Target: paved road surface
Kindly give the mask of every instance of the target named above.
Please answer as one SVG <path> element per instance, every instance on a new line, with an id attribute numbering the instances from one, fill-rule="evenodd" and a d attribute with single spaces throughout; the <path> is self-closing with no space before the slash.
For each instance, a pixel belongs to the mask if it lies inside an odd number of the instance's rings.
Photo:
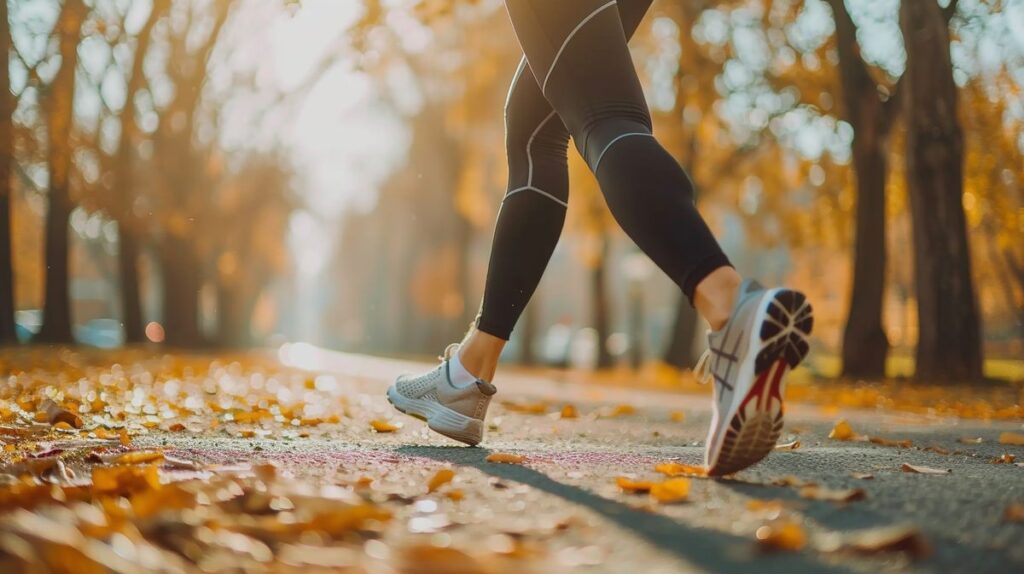
<path id="1" fill-rule="evenodd" d="M 1012 502 L 1024 503 L 1024 468 L 1011 464 L 992 464 L 990 460 L 1007 452 L 1024 461 L 1024 448 L 997 444 L 1000 431 L 1020 431 L 1022 425 L 855 411 L 827 414 L 819 407 L 789 404 L 785 439 L 799 439 L 800 449 L 774 452 L 765 462 L 728 480 L 693 479 L 688 503 L 653 506 L 644 495 L 622 493 L 614 483 L 617 476 L 658 480 L 654 464 L 669 461 L 699 465 L 709 416 L 707 397 L 583 386 L 526 376 L 507 375 L 499 380 L 499 400 L 528 404 L 550 400 L 553 411 L 569 402 L 579 410 L 579 419 L 517 413 L 498 403 L 489 415 L 491 429 L 480 448 L 466 448 L 428 432 L 422 422 L 398 415 L 405 427 L 393 434 L 376 434 L 365 428 L 345 428 L 309 439 L 259 440 L 233 438 L 172 439 L 169 445 L 214 462 L 252 458 L 252 449 L 298 473 L 334 472 L 373 477 L 382 488 L 420 493 L 427 478 L 444 465 L 453 465 L 466 498 L 457 504 L 446 500 L 437 508 L 412 503 L 401 519 L 410 536 L 441 537 L 455 545 L 501 545 L 511 534 L 545 548 L 545 570 L 559 572 L 577 568 L 583 572 L 851 572 L 908 570 L 930 572 L 1024 572 L 1024 523 L 1008 523 L 1003 512 Z M 290 358 L 296 365 L 335 375 L 353 404 L 382 418 L 393 415 L 382 394 L 393 375 L 427 365 L 324 352 L 305 347 Z M 867 556 L 822 551 L 829 534 L 902 523 L 917 527 L 932 549 L 930 556 L 913 560 L 905 553 L 881 553 Z M 755 543 L 755 531 L 772 520 L 779 510 L 750 510 L 752 500 L 782 500 L 781 517 L 802 523 L 809 539 L 804 551 L 765 554 Z M 836 489 L 863 488 L 867 498 L 845 504 L 803 499 L 793 486 L 773 486 L 773 481 L 790 475 Z M 838 417 L 847 418 L 858 433 L 913 441 L 913 449 L 829 440 L 827 434 Z M 499 465 L 483 461 L 491 451 L 526 454 L 525 465 Z M 926 475 L 901 472 L 903 462 L 953 470 L 950 475 Z M 636 413 L 611 417 L 597 416 L 623 404 L 635 407 Z M 981 444 L 960 444 L 960 437 L 982 437 Z M 922 449 L 931 446 L 962 453 L 946 455 Z M 852 472 L 873 474 L 870 480 L 853 478 Z M 670 415 L 679 410 L 685 415 L 681 423 Z"/>

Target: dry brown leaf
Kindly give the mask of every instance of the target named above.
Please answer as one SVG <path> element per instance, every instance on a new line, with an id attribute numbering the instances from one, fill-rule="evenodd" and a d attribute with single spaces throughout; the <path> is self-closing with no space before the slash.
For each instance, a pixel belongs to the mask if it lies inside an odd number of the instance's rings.
<path id="1" fill-rule="evenodd" d="M 1009 454 L 1004 453 L 999 457 L 992 459 L 992 464 L 1015 464 L 1015 455 Z"/>
<path id="2" fill-rule="evenodd" d="M 168 427 L 168 430 L 172 432 L 181 432 L 185 430 L 186 430 L 186 426 L 179 422 L 173 424 Z"/>
<path id="3" fill-rule="evenodd" d="M 820 546 L 823 551 L 849 551 L 859 553 L 870 554 L 886 552 L 905 552 L 914 557 L 922 557 L 931 553 L 931 547 L 915 527 L 907 525 L 895 525 L 864 530 L 843 534 L 834 534 L 823 537 Z"/>
<path id="4" fill-rule="evenodd" d="M 520 464 L 525 461 L 525 457 L 521 455 L 509 453 L 490 453 L 485 459 L 486 462 L 512 464 Z"/>
<path id="5" fill-rule="evenodd" d="M 942 475 L 951 474 L 952 470 L 950 469 L 940 469 L 919 465 L 912 465 L 908 463 L 902 463 L 901 469 L 903 472 L 925 474 Z"/>
<path id="6" fill-rule="evenodd" d="M 455 473 L 452 469 L 444 468 L 437 471 L 428 482 L 428 492 L 432 493 L 439 489 L 442 486 L 452 481 L 455 477 Z"/>
<path id="7" fill-rule="evenodd" d="M 838 420 L 835 424 L 829 435 L 829 438 L 834 440 L 845 441 L 855 440 L 859 437 L 853 430 L 849 423 L 845 420 Z"/>
<path id="8" fill-rule="evenodd" d="M 1024 434 L 1006 431 L 1001 433 L 999 437 L 999 444 L 1009 445 L 1024 446 Z"/>
<path id="9" fill-rule="evenodd" d="M 823 501 L 842 502 L 849 502 L 859 500 L 866 498 L 866 492 L 862 489 L 858 488 L 852 489 L 832 489 L 816 486 L 806 486 L 800 489 L 799 494 L 800 498 Z"/>
<path id="10" fill-rule="evenodd" d="M 775 486 L 796 487 L 813 486 L 817 484 L 811 481 L 806 481 L 793 475 L 787 475 L 773 480 L 770 484 Z"/>
<path id="11" fill-rule="evenodd" d="M 767 525 L 758 528 L 755 534 L 758 545 L 763 551 L 799 551 L 807 544 L 807 536 L 805 530 L 800 524 L 793 522 L 783 522 L 783 523 Z"/>
<path id="12" fill-rule="evenodd" d="M 655 483 L 651 481 L 636 481 L 623 477 L 616 477 L 616 485 L 625 492 L 630 493 L 647 493 L 651 491 Z"/>
<path id="13" fill-rule="evenodd" d="M 45 399 L 40 406 L 40 411 L 43 415 L 43 420 L 52 425 L 55 425 L 62 422 L 74 428 L 81 428 L 83 424 L 81 417 L 67 409 L 57 404 L 53 401 L 49 399 Z"/>
<path id="14" fill-rule="evenodd" d="M 963 444 L 981 444 L 983 441 L 982 437 L 962 437 L 957 440 Z"/>
<path id="15" fill-rule="evenodd" d="M 903 448 L 910 448 L 912 445 L 912 441 L 908 440 L 900 440 L 888 439 L 880 437 L 868 437 L 868 441 L 875 444 L 883 446 Z"/>
<path id="16" fill-rule="evenodd" d="M 655 484 L 650 488 L 650 494 L 652 498 L 663 504 L 679 502 L 686 499 L 688 495 L 690 486 L 690 480 L 683 478 L 674 478 Z"/>
<path id="17" fill-rule="evenodd" d="M 406 548 L 402 553 L 402 566 L 400 570 L 401 574 L 475 574 L 489 572 L 490 570 L 487 566 L 471 556 L 459 550 L 423 544 Z"/>
<path id="18" fill-rule="evenodd" d="M 1024 503 L 1011 503 L 1006 509 L 1004 513 L 1004 520 L 1008 522 L 1024 522 Z"/>
<path id="19" fill-rule="evenodd" d="M 870 473 L 857 472 L 853 472 L 849 474 L 852 478 L 862 480 L 869 480 L 874 479 L 874 475 Z"/>
<path id="20" fill-rule="evenodd" d="M 655 471 L 670 477 L 680 476 L 701 477 L 707 476 L 707 469 L 701 466 L 695 466 L 672 462 L 660 463 L 655 466 Z"/>
<path id="21" fill-rule="evenodd" d="M 800 448 L 801 444 L 799 440 L 794 440 L 787 443 L 776 444 L 774 447 L 775 450 L 796 450 Z"/>
<path id="22" fill-rule="evenodd" d="M 501 403 L 503 407 L 512 412 L 521 414 L 542 415 L 547 413 L 549 408 L 548 403 L 541 402 L 537 403 L 520 403 L 512 401 L 502 401 Z"/>
<path id="23" fill-rule="evenodd" d="M 400 429 L 401 427 L 384 420 L 379 419 L 375 419 L 370 421 L 370 425 L 375 432 L 380 433 L 389 433 L 394 432 Z"/>

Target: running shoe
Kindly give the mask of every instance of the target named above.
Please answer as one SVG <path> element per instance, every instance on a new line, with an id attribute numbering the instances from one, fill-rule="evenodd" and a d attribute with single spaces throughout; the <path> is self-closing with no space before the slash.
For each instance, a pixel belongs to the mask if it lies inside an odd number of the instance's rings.
<path id="1" fill-rule="evenodd" d="M 735 473 L 759 462 L 773 450 L 783 428 L 783 407 L 784 375 L 803 361 L 809 350 L 808 339 L 813 323 L 811 306 L 802 293 L 784 288 L 766 289 L 754 280 L 746 280 L 740 287 L 738 298 L 729 321 L 721 330 L 708 332 L 708 347 L 697 366 L 698 378 L 714 382 L 713 414 L 705 451 L 705 463 L 709 476 L 721 476 Z"/>
<path id="2" fill-rule="evenodd" d="M 495 386 L 480 379 L 469 385 L 457 387 L 450 381 L 450 359 L 458 349 L 458 344 L 451 344 L 445 351 L 437 368 L 419 375 L 401 375 L 387 391 L 388 401 L 399 411 L 425 421 L 430 429 L 443 435 L 471 446 L 479 444 L 483 437 L 485 415 L 491 399 L 496 392 Z"/>

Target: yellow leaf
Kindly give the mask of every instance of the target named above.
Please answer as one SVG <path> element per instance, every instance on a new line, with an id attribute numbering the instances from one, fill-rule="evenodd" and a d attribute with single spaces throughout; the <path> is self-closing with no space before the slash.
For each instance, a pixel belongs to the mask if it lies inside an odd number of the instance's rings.
<path id="1" fill-rule="evenodd" d="M 1006 431 L 1000 434 L 999 439 L 999 444 L 1009 445 L 1024 446 L 1024 434 Z"/>
<path id="2" fill-rule="evenodd" d="M 654 483 L 650 481 L 636 481 L 623 477 L 616 477 L 616 483 L 619 488 L 628 493 L 646 493 L 650 491 L 654 485 Z"/>
<path id="3" fill-rule="evenodd" d="M 681 501 L 687 498 L 690 486 L 690 480 L 683 478 L 673 478 L 660 483 L 654 484 L 650 490 L 651 496 L 660 503 L 672 503 Z"/>
<path id="4" fill-rule="evenodd" d="M 521 455 L 506 453 L 492 453 L 486 457 L 485 462 L 513 464 L 520 464 L 525 461 L 525 457 Z"/>
<path id="5" fill-rule="evenodd" d="M 782 524 L 766 525 L 758 528 L 755 534 L 758 543 L 761 548 L 772 551 L 799 551 L 806 545 L 807 539 L 806 533 L 800 524 L 792 522 L 787 522 Z"/>
<path id="6" fill-rule="evenodd" d="M 445 497 L 446 496 L 453 501 L 459 502 L 464 498 L 464 494 L 462 490 L 456 489 L 452 489 L 445 493 Z"/>
<path id="7" fill-rule="evenodd" d="M 673 422 L 683 422 L 685 418 L 684 412 L 680 411 L 673 411 L 670 415 L 670 420 Z"/>
<path id="8" fill-rule="evenodd" d="M 373 430 L 379 433 L 388 433 L 393 432 L 399 430 L 400 427 L 385 420 L 376 419 L 369 422 Z"/>
<path id="9" fill-rule="evenodd" d="M 428 482 L 428 492 L 434 492 L 442 486 L 452 481 L 455 476 L 454 471 L 447 468 L 438 470 Z"/>
<path id="10" fill-rule="evenodd" d="M 655 467 L 655 471 L 671 477 L 678 476 L 693 476 L 702 477 L 707 475 L 706 467 L 694 466 L 673 462 L 659 463 Z"/>
<path id="11" fill-rule="evenodd" d="M 855 440 L 858 437 L 846 420 L 841 420 L 836 422 L 832 430 L 829 435 L 829 438 L 834 440 L 845 441 Z"/>
<path id="12" fill-rule="evenodd" d="M 139 464 L 157 461 L 162 461 L 164 457 L 163 453 L 158 451 L 132 451 L 118 456 L 113 462 L 116 464 Z"/>
<path id="13" fill-rule="evenodd" d="M 561 411 L 560 418 L 565 419 L 574 419 L 578 417 L 578 413 L 576 408 L 572 405 L 568 404 L 563 406 Z"/>

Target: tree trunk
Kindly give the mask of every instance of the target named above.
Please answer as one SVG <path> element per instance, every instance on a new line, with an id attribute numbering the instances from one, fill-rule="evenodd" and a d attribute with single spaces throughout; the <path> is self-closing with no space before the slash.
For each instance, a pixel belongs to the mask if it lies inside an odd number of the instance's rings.
<path id="1" fill-rule="evenodd" d="M 203 340 L 199 325 L 199 301 L 200 279 L 198 272 L 199 267 L 197 259 L 192 253 L 192 245 L 186 240 L 170 237 L 166 237 L 164 242 L 161 261 L 163 284 L 163 316 L 165 335 L 165 344 L 173 347 L 188 348 L 196 348 L 202 346 Z"/>
<path id="2" fill-rule="evenodd" d="M 977 303 L 972 279 L 970 256 L 962 199 L 963 169 L 963 137 L 957 113 L 957 88 L 953 80 L 947 15 L 937 3 L 931 1 L 901 3 L 900 20 L 907 56 L 904 84 L 904 111 L 906 118 L 906 173 L 913 225 L 914 265 L 917 295 L 919 337 L 916 356 L 916 378 L 927 382 L 978 381 L 982 379 L 982 351 Z"/>
<path id="3" fill-rule="evenodd" d="M 139 280 L 138 264 L 139 250 L 138 238 L 130 225 L 119 221 L 118 246 L 119 276 L 121 301 L 122 321 L 126 344 L 137 344 L 145 341 Z"/>
<path id="4" fill-rule="evenodd" d="M 692 356 L 694 341 L 697 334 L 697 313 L 689 303 L 686 297 L 682 296 L 677 306 L 677 310 L 668 346 L 666 347 L 663 357 L 665 363 L 679 369 L 691 368 L 695 365 Z"/>
<path id="5" fill-rule="evenodd" d="M 608 297 L 605 277 L 606 273 L 608 249 L 608 238 L 606 233 L 602 232 L 599 240 L 599 253 L 596 261 L 591 269 L 592 315 L 592 323 L 597 335 L 597 368 L 604 368 L 612 366 L 612 358 L 607 348 L 607 341 L 610 334 L 610 323 Z"/>
<path id="6" fill-rule="evenodd" d="M 886 142 L 895 109 L 894 100 L 880 100 L 878 86 L 868 71 L 857 42 L 855 25 L 842 0 L 829 0 L 836 24 L 839 77 L 841 81 L 843 118 L 854 128 L 853 163 L 857 189 L 857 203 L 855 221 L 854 257 L 850 303 L 842 343 L 842 372 L 844 377 L 881 378 L 885 376 L 885 362 L 889 344 L 882 325 L 886 262 L 885 191 L 887 173 Z"/>
<path id="7" fill-rule="evenodd" d="M 853 154 L 857 185 L 856 225 L 851 300 L 843 336 L 842 359 L 842 373 L 844 377 L 881 378 L 885 376 L 885 364 L 889 343 L 882 325 L 882 317 L 885 282 L 886 251 L 885 214 L 885 186 L 887 163 L 883 147 L 877 139 L 863 137 L 866 133 L 860 132 L 855 137 Z"/>
<path id="8" fill-rule="evenodd" d="M 61 65 L 51 84 L 47 100 L 47 154 L 49 178 L 49 199 L 45 222 L 45 286 L 43 323 L 37 338 L 39 342 L 65 344 L 73 342 L 71 327 L 69 284 L 69 217 L 73 207 L 69 192 L 69 176 L 71 168 L 71 138 L 76 71 L 78 62 L 77 51 L 81 28 L 87 9 L 81 0 L 66 0 L 56 24 Z"/>
<path id="9" fill-rule="evenodd" d="M 14 286 L 12 251 L 11 196 L 12 195 L 11 172 L 13 157 L 13 123 L 14 99 L 10 90 L 9 67 L 0 71 L 0 345 L 17 344 L 15 324 Z M 11 40 L 7 2 L 0 2 L 0 55 L 6 63 L 11 50 Z"/>

